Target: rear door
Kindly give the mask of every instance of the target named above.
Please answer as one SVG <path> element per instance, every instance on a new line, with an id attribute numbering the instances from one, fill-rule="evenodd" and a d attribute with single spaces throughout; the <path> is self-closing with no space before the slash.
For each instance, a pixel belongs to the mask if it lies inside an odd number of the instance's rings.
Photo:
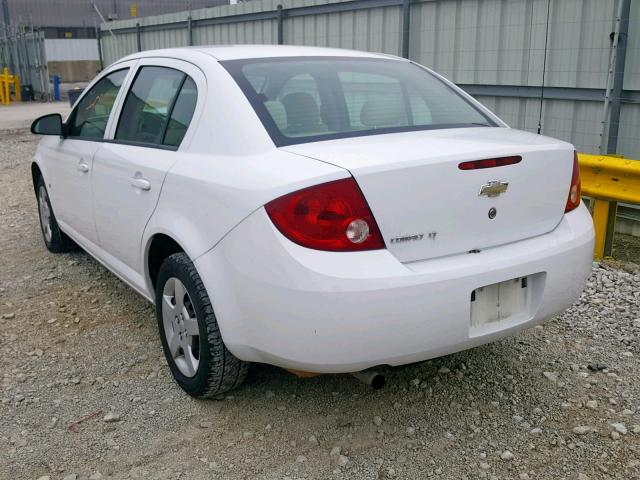
<path id="1" fill-rule="evenodd" d="M 51 152 L 53 162 L 50 175 L 51 193 L 56 216 L 66 230 L 71 230 L 78 236 L 95 243 L 97 236 L 93 217 L 92 198 L 92 185 L 91 181 L 94 155 L 100 146 L 108 127 L 112 110 L 124 82 L 134 62 L 119 65 L 94 83 L 78 102 L 67 121 L 67 134 Z"/>
<path id="2" fill-rule="evenodd" d="M 94 197 L 94 209 L 99 243 L 102 249 L 119 261 L 113 265 L 115 269 L 126 275 L 130 274 L 129 268 L 142 275 L 141 239 L 146 225 L 156 206 L 165 176 L 180 154 L 183 140 L 189 128 L 198 101 L 205 91 L 205 79 L 201 71 L 191 64 L 177 60 L 150 58 L 139 62 L 129 89 L 105 141 L 95 156 L 93 181 Z"/>

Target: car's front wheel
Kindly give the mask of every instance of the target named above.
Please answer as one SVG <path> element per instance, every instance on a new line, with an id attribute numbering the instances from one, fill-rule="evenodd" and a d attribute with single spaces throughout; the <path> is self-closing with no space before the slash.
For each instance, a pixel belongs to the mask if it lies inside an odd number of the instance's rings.
<path id="1" fill-rule="evenodd" d="M 48 250 L 54 253 L 68 252 L 77 248 L 77 245 L 65 233 L 61 231 L 56 220 L 51 204 L 48 193 L 43 177 L 41 175 L 36 182 L 36 194 L 40 224 L 43 239 Z"/>
<path id="2" fill-rule="evenodd" d="M 249 364 L 238 359 L 227 349 L 222 339 L 218 325 L 209 297 L 202 281 L 193 264 L 185 253 L 178 253 L 168 257 L 161 265 L 156 286 L 156 312 L 161 340 L 166 358 L 172 373 L 179 386 L 193 397 L 212 397 L 234 389 L 243 382 L 248 371 Z"/>

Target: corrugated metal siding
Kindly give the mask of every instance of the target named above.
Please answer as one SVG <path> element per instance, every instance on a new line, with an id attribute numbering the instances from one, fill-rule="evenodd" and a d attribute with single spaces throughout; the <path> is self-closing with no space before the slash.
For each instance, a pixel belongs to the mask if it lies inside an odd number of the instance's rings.
<path id="1" fill-rule="evenodd" d="M 410 58 L 428 66 L 458 83 L 473 85 L 541 86 L 545 68 L 544 86 L 551 87 L 602 89 L 606 87 L 611 46 L 610 34 L 614 29 L 619 0 L 550 0 L 546 68 L 544 63 L 548 0 L 419 0 L 411 4 Z M 284 18 L 284 43 L 310 45 L 349 48 L 400 55 L 402 31 L 402 9 L 398 7 L 383 7 L 366 10 L 340 12 L 302 17 Z M 581 151 L 598 153 L 601 141 L 603 107 L 601 102 L 546 99 L 542 107 L 542 133 L 572 142 Z M 273 19 L 221 25 L 193 26 L 193 45 L 241 43 L 277 43 L 277 21 Z M 513 127 L 536 132 L 541 112 L 539 99 L 482 96 L 478 98 Z M 193 19 L 215 18 L 251 12 L 274 11 L 279 3 L 287 8 L 340 2 L 315 0 L 256 0 L 239 4 L 196 10 L 191 13 Z M 626 65 L 625 89 L 640 91 L 640 0 L 632 2 Z M 632 158 L 640 158 L 640 104 L 623 104 L 618 152 Z M 135 33 L 118 34 L 112 39 L 103 24 L 103 50 L 106 64 L 137 50 Z M 187 45 L 187 29 L 183 28 L 141 33 L 142 49 Z M 187 11 L 173 14 L 109 23 L 113 29 L 134 27 L 138 21 L 142 26 L 187 21 Z"/>
<path id="2" fill-rule="evenodd" d="M 334 47 L 379 52 L 400 55 L 401 49 L 400 45 L 402 20 L 400 8 L 395 7 L 386 7 L 360 11 L 335 13 L 286 19 L 284 23 L 285 43 L 289 44 Z"/>
<path id="3" fill-rule="evenodd" d="M 627 53 L 625 71 L 624 88 L 630 90 L 640 90 L 640 2 L 636 0 L 632 0 L 631 3 L 629 26 L 630 25 L 627 49 Z"/>
<path id="4" fill-rule="evenodd" d="M 250 44 L 269 44 L 276 43 L 277 39 L 277 26 L 275 21 L 269 20 L 247 22 L 243 25 L 234 24 L 228 25 L 214 25 L 194 28 L 193 33 L 193 37 L 194 45 L 225 44 L 233 44 L 237 43 Z"/>
<path id="5" fill-rule="evenodd" d="M 188 38 L 186 29 L 172 29 L 168 30 L 162 31 L 141 32 L 141 48 L 144 50 L 159 49 L 164 48 L 188 46 Z"/>
<path id="6" fill-rule="evenodd" d="M 552 2 L 551 17 L 548 44 L 547 73 L 545 84 L 552 86 L 602 88 L 606 86 L 610 46 L 610 33 L 614 30 L 615 20 L 616 2 L 609 0 L 565 0 Z M 545 45 L 541 43 L 536 47 L 542 51 Z"/>
<path id="7" fill-rule="evenodd" d="M 597 153 L 600 145 L 602 104 L 595 102 L 580 102 L 564 100 L 543 100 L 542 134 L 552 136 L 573 143 L 580 151 Z M 477 97 L 483 104 L 493 111 L 511 127 L 537 133 L 540 109 L 540 99 L 525 99 L 498 97 Z"/>
<path id="8" fill-rule="evenodd" d="M 410 56 L 418 62 L 433 68 L 457 83 L 469 84 L 522 85 L 540 85 L 542 80 L 547 12 L 547 0 L 461 0 L 457 1 L 426 1 L 412 6 L 412 16 Z M 615 0 L 564 0 L 551 2 L 545 83 L 549 86 L 597 88 L 604 88 L 606 84 L 610 44 L 609 35 L 614 26 Z"/>
<path id="9" fill-rule="evenodd" d="M 103 38 L 102 37 L 103 60 L 105 65 L 108 65 L 121 58 L 137 51 L 136 37 L 135 33 L 121 33 L 114 37 L 109 34 L 108 31 L 102 32 Z"/>
<path id="10" fill-rule="evenodd" d="M 618 151 L 630 158 L 640 159 L 640 104 L 623 104 L 621 110 Z"/>

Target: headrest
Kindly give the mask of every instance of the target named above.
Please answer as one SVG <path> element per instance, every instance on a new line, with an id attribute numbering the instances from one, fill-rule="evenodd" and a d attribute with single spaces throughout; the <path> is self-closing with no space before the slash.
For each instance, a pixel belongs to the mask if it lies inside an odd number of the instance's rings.
<path id="1" fill-rule="evenodd" d="M 321 124 L 319 110 L 318 106 L 314 98 L 311 94 L 304 92 L 295 92 L 289 94 L 282 98 L 282 103 L 285 109 L 287 118 L 287 128 L 290 133 L 304 133 L 317 131 L 320 124 Z"/>
<path id="2" fill-rule="evenodd" d="M 398 126 L 402 123 L 404 114 L 402 108 L 401 99 L 396 96 L 383 95 L 369 98 L 364 104 L 361 110 L 360 117 L 360 121 L 364 126 L 372 128 L 377 128 Z"/>

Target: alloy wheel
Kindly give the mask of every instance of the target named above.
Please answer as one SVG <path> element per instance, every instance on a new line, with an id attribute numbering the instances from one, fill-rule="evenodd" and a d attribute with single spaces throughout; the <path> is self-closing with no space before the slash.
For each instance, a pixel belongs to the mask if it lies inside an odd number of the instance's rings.
<path id="1" fill-rule="evenodd" d="M 170 277 L 164 285 L 162 303 L 162 314 L 164 331 L 169 351 L 179 371 L 186 377 L 194 377 L 198 369 L 200 356 L 199 343 L 199 329 L 198 322 L 191 299 L 184 284 L 178 278 Z"/>
<path id="2" fill-rule="evenodd" d="M 46 240 L 49 244 L 52 240 L 51 215 L 51 211 L 49 205 L 48 199 L 48 195 L 45 187 L 42 184 L 39 189 L 38 198 L 38 204 L 40 216 L 41 227 Z"/>

